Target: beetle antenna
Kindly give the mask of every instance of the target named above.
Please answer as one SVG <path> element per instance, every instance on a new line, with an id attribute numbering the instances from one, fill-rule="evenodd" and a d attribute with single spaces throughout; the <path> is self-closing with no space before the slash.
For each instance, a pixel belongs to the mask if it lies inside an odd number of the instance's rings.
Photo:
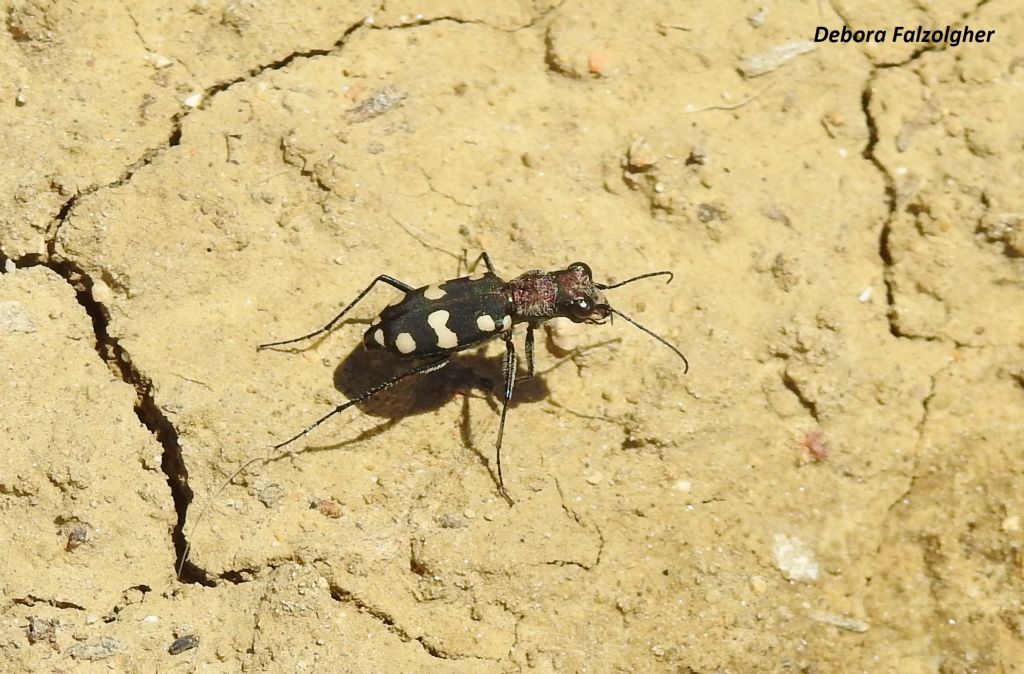
<path id="1" fill-rule="evenodd" d="M 599 283 L 594 283 L 595 287 L 601 290 L 606 290 L 615 288 L 646 278 L 666 275 L 670 278 L 665 282 L 670 284 L 674 276 L 671 271 L 656 271 L 642 274 L 617 283 L 608 285 Z"/>
<path id="2" fill-rule="evenodd" d="M 688 372 L 689 366 L 688 360 L 680 350 L 658 335 L 623 313 L 609 306 L 608 309 L 612 314 L 617 315 L 626 320 L 670 349 L 680 357 L 683 361 L 685 366 L 684 373 Z M 669 272 L 657 272 L 654 274 L 649 274 L 644 276 L 667 273 Z"/>

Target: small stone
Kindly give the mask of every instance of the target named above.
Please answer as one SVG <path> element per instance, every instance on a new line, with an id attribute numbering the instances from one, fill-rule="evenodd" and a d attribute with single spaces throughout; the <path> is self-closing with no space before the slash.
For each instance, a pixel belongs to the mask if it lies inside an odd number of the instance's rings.
<path id="1" fill-rule="evenodd" d="M 26 631 L 26 635 L 30 644 L 34 644 L 42 641 L 53 642 L 56 638 L 57 619 L 52 619 L 46 620 L 34 617 L 29 617 L 29 622 Z"/>
<path id="2" fill-rule="evenodd" d="M 807 41 L 797 41 L 779 45 L 765 52 L 744 58 L 738 66 L 739 71 L 744 77 L 751 78 L 763 75 L 775 70 L 796 57 L 814 50 L 815 46 L 813 42 Z"/>
<path id="3" fill-rule="evenodd" d="M 119 640 L 113 637 L 103 636 L 98 638 L 75 644 L 66 650 L 73 659 L 92 661 L 104 659 L 113 656 L 122 650 L 122 646 Z"/>
<path id="4" fill-rule="evenodd" d="M 468 523 L 462 518 L 456 515 L 446 513 L 437 517 L 437 523 L 443 528 L 451 529 L 464 528 L 468 526 Z"/>
<path id="5" fill-rule="evenodd" d="M 189 634 L 175 639 L 168 648 L 168 653 L 171 655 L 176 655 L 195 648 L 199 646 L 199 639 L 197 635 Z"/>
<path id="6" fill-rule="evenodd" d="M 33 333 L 37 331 L 38 327 L 32 315 L 29 310 L 22 302 L 16 301 L 4 301 L 0 303 L 0 334 L 9 333 Z"/>
<path id="7" fill-rule="evenodd" d="M 821 610 L 814 610 L 809 613 L 809 617 L 813 620 L 834 626 L 838 628 L 857 633 L 865 633 L 870 629 L 870 625 L 867 621 L 857 618 L 851 616 L 843 615 Z"/>
<path id="8" fill-rule="evenodd" d="M 67 534 L 67 540 L 65 550 L 72 551 L 89 541 L 90 536 L 89 529 L 86 525 L 81 523 L 74 523 Z"/>
<path id="9" fill-rule="evenodd" d="M 278 483 L 268 483 L 258 490 L 257 498 L 266 508 L 273 508 L 278 505 L 285 495 L 285 490 Z"/>
<path id="10" fill-rule="evenodd" d="M 321 499 L 314 504 L 315 509 L 325 516 L 334 519 L 340 518 L 342 514 L 342 507 L 338 502 L 332 499 Z"/>
<path id="11" fill-rule="evenodd" d="M 790 537 L 777 533 L 774 537 L 773 551 L 777 567 L 787 579 L 794 581 L 815 581 L 818 577 L 820 568 L 813 549 L 805 542 L 795 537 Z"/>

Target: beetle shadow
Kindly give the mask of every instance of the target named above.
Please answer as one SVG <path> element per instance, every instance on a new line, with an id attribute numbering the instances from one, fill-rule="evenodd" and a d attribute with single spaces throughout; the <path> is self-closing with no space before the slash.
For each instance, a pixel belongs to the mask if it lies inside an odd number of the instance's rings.
<path id="1" fill-rule="evenodd" d="M 474 437 L 469 400 L 472 396 L 485 398 L 496 419 L 500 412 L 505 383 L 501 357 L 486 357 L 480 351 L 455 354 L 446 366 L 439 370 L 409 377 L 355 405 L 361 412 L 388 420 L 360 434 L 359 441 L 387 431 L 403 418 L 434 411 L 451 403 L 457 396 L 462 398 L 459 433 L 463 446 L 472 451 L 490 474 L 496 486 L 500 486 L 490 453 L 485 453 Z M 356 398 L 375 386 L 415 368 L 421 362 L 402 360 L 382 351 L 368 350 L 359 345 L 335 368 L 334 383 L 337 390 L 350 399 Z M 525 403 L 533 403 L 546 398 L 550 390 L 539 375 L 532 378 L 517 381 L 509 408 Z M 347 441 L 339 444 L 352 444 Z"/>
<path id="2" fill-rule="evenodd" d="M 486 356 L 479 352 L 464 352 L 454 355 L 447 365 L 439 370 L 409 377 L 357 404 L 358 409 L 367 415 L 392 419 L 398 419 L 434 411 L 448 404 L 459 395 L 485 398 L 494 412 L 499 412 L 505 384 L 501 357 Z M 358 344 L 334 371 L 334 387 L 351 400 L 383 382 L 409 371 L 426 361 L 400 359 L 384 351 L 368 350 Z M 514 408 L 521 404 L 538 402 L 548 395 L 549 389 L 540 376 L 517 382 L 509 407 Z"/>

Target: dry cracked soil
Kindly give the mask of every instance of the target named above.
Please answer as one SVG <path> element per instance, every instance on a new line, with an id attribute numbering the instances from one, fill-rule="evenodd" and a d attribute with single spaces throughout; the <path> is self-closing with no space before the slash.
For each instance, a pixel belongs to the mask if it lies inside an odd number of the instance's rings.
<path id="1" fill-rule="evenodd" d="M 1003 673 L 1024 671 L 1024 72 L 1024 5 L 1015 0 L 755 2 L 564 0 L 389 2 L 3 0 L 0 39 L 0 367 L 4 377 L 0 424 L 0 654 L 5 672 L 784 672 Z M 361 331 L 394 294 L 377 287 L 332 334 L 287 348 L 256 351 L 258 343 L 298 336 L 324 323 L 380 273 L 420 286 L 459 275 L 461 257 L 487 250 L 503 278 L 584 260 L 606 284 L 658 269 L 675 273 L 607 291 L 613 305 L 685 352 L 692 367 L 627 322 L 539 332 L 536 378 L 520 384 L 510 410 L 502 463 L 514 507 L 497 495 L 493 452 L 502 377 L 500 340 L 466 351 L 444 370 L 402 384 L 277 451 L 270 447 L 403 366 L 363 351 Z M 995 31 L 987 43 L 814 43 L 816 27 L 962 26 Z"/>

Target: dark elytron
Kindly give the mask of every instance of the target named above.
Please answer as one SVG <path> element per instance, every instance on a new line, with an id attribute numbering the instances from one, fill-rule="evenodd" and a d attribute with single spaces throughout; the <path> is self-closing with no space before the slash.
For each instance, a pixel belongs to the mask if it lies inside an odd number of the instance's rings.
<path id="1" fill-rule="evenodd" d="M 260 349 L 294 343 L 330 331 L 379 281 L 397 289 L 403 293 L 379 314 L 364 335 L 363 342 L 367 349 L 382 349 L 398 357 L 425 361 L 405 372 L 387 380 L 335 408 L 293 436 L 273 447 L 278 449 L 307 434 L 329 418 L 391 387 L 404 378 L 434 371 L 444 367 L 455 353 L 499 336 L 506 344 L 504 393 L 496 446 L 496 456 L 499 493 L 512 503 L 504 488 L 501 463 L 501 447 L 508 406 L 515 386 L 518 361 L 512 337 L 513 327 L 520 323 L 528 324 L 525 342 L 528 377 L 534 374 L 534 332 L 543 322 L 556 317 L 564 317 L 578 323 L 601 324 L 614 315 L 629 322 L 672 350 L 684 362 L 685 372 L 689 363 L 679 350 L 651 331 L 609 305 L 602 291 L 654 276 L 673 276 L 667 271 L 645 273 L 612 285 L 594 282 L 590 268 L 582 262 L 573 263 L 565 269 L 549 272 L 529 271 L 507 283 L 497 276 L 487 253 L 480 256 L 488 271 L 415 289 L 388 275 L 380 275 L 323 328 L 297 338 L 260 345 Z"/>
<path id="2" fill-rule="evenodd" d="M 364 344 L 368 349 L 381 348 L 400 357 L 435 356 L 464 349 L 497 336 L 511 327 L 514 304 L 505 289 L 507 284 L 492 272 L 474 276 L 455 279 L 413 290 L 398 298 L 395 303 L 382 310 L 364 336 Z"/>

